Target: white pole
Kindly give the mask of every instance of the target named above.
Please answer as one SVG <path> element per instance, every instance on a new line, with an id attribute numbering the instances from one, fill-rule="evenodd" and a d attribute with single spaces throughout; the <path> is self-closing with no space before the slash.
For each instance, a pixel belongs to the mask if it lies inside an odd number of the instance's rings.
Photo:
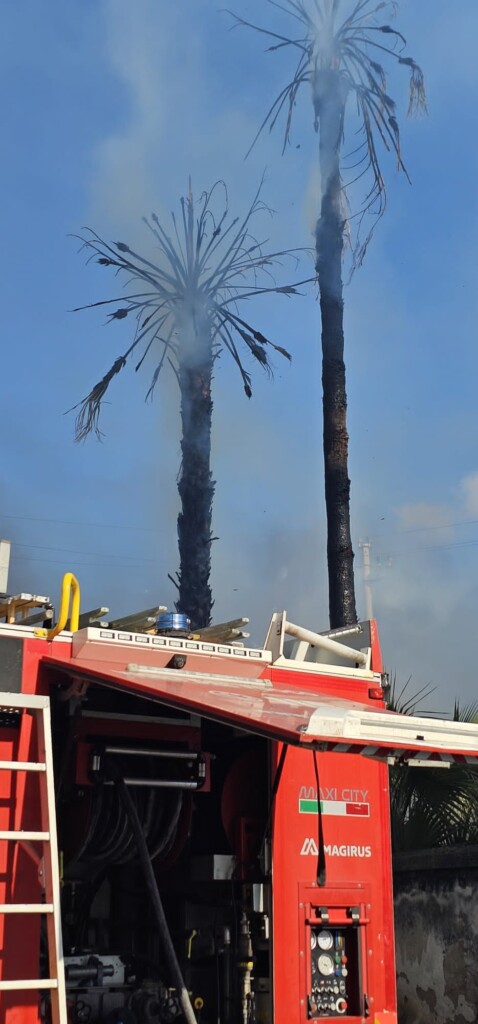
<path id="1" fill-rule="evenodd" d="M 363 553 L 364 586 L 365 606 L 365 618 L 368 620 L 373 619 L 373 610 L 372 593 L 370 581 L 371 573 L 371 560 L 370 556 L 371 546 L 371 541 L 364 541 L 359 543 Z"/>
<path id="2" fill-rule="evenodd" d="M 11 542 L 4 539 L 0 539 L 0 593 L 6 594 L 8 589 L 8 581 L 10 557 L 11 546 Z"/>

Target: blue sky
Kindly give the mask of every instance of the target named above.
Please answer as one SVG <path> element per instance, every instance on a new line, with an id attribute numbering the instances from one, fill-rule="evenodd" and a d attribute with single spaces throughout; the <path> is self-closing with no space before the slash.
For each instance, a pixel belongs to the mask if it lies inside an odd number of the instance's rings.
<path id="1" fill-rule="evenodd" d="M 4 437 L 0 473 L 0 534 L 13 542 L 10 589 L 47 593 L 57 601 L 62 571 L 72 569 L 81 581 L 84 607 L 105 604 L 117 615 L 161 602 L 172 606 L 175 594 L 166 574 L 176 571 L 176 479 L 179 463 L 178 398 L 174 380 L 165 374 L 152 405 L 143 403 L 152 370 L 118 377 L 103 415 L 104 442 L 73 443 L 73 417 L 63 414 L 90 389 L 128 342 L 126 324 L 106 326 L 99 312 L 70 313 L 73 307 L 113 295 L 114 281 L 85 263 L 72 236 L 87 224 L 106 237 L 147 244 L 140 216 L 153 210 L 166 219 L 192 178 L 196 195 L 219 178 L 227 180 L 231 209 L 243 212 L 265 172 L 264 198 L 275 212 L 256 228 L 274 246 L 310 246 L 317 191 L 317 147 L 308 92 L 299 97 L 291 144 L 283 157 L 281 131 L 262 135 L 247 162 L 243 157 L 268 107 L 292 69 L 288 53 L 266 54 L 261 37 L 235 28 L 215 0 L 48 0 L 3 0 L 1 18 L 3 251 L 1 321 Z M 362 269 L 345 292 L 353 530 L 359 610 L 364 612 L 361 540 L 371 539 L 373 601 L 388 667 L 416 687 L 429 682 L 438 688 L 431 704 L 446 711 L 456 695 L 467 701 L 475 695 L 474 636 L 478 602 L 477 262 L 476 258 L 478 150 L 474 130 L 478 92 L 476 49 L 478 10 L 473 0 L 403 0 L 398 26 L 410 40 L 407 49 L 425 69 L 429 104 L 428 119 L 406 121 L 407 76 L 393 73 L 390 84 L 401 113 L 403 151 L 413 187 L 385 159 L 389 204 Z M 313 628 L 327 628 L 321 439 L 320 328 L 316 295 L 311 290 L 298 299 L 261 299 L 254 308 L 255 323 L 294 355 L 291 367 L 276 357 L 273 383 L 255 371 L 253 399 L 248 403 L 234 368 L 223 357 L 215 376 L 214 473 L 217 485 L 214 519 L 213 581 L 216 619 L 249 614 L 254 641 L 262 639 L 272 610 L 286 607 L 291 618 Z M 281 15 L 263 0 L 236 0 L 240 15 L 273 27 Z M 295 279 L 296 268 L 285 266 L 284 279 Z M 307 277 L 306 262 L 296 273 Z"/>

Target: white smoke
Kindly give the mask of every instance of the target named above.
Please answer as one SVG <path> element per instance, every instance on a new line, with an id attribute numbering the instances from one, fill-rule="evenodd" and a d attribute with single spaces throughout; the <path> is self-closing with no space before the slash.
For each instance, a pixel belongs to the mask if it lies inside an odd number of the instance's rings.
<path id="1" fill-rule="evenodd" d="M 473 471 L 466 476 L 461 482 L 460 488 L 463 501 L 464 511 L 468 516 L 478 516 L 478 471 Z"/>

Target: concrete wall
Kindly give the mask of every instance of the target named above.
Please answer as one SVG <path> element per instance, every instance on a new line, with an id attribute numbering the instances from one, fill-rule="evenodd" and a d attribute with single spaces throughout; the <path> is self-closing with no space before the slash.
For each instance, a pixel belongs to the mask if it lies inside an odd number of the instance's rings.
<path id="1" fill-rule="evenodd" d="M 398 855 L 394 859 L 395 919 L 399 1024 L 473 1024 L 478 1021 L 478 846 L 424 851 Z"/>

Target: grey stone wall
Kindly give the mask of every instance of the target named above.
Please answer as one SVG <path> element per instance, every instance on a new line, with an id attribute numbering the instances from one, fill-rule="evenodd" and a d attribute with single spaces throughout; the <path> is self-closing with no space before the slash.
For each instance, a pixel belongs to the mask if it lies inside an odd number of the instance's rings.
<path id="1" fill-rule="evenodd" d="M 399 1024 L 473 1024 L 478 1021 L 478 846 L 424 851 L 398 855 L 394 859 L 395 923 Z"/>

